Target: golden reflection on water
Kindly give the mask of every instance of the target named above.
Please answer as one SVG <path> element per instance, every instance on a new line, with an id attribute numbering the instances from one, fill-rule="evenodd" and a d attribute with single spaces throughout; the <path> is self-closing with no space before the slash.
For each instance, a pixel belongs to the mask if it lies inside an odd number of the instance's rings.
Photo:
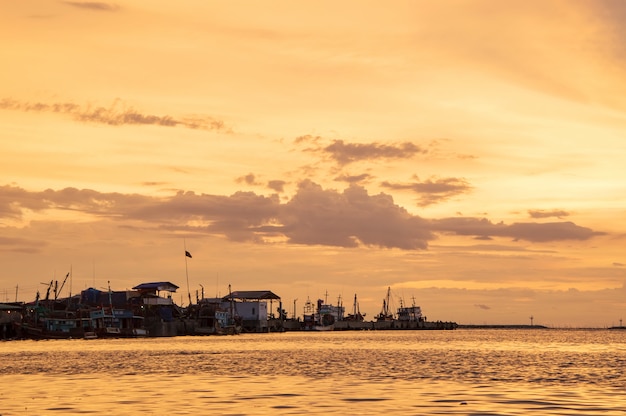
<path id="1" fill-rule="evenodd" d="M 112 414 L 116 415 L 215 414 L 232 415 L 309 414 L 496 415 L 624 415 L 626 382 L 622 369 L 626 363 L 626 334 L 607 331 L 552 331 L 458 330 L 439 331 L 253 334 L 230 337 L 189 337 L 129 340 L 12 341 L 0 343 L 0 415 Z"/>

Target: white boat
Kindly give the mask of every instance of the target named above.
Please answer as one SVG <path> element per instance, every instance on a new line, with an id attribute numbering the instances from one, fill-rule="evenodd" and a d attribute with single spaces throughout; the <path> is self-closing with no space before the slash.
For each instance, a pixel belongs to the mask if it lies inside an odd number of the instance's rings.
<path id="1" fill-rule="evenodd" d="M 415 300 L 413 297 L 413 302 L 412 306 L 404 306 L 401 299 L 400 306 L 397 311 L 397 321 L 414 322 L 423 322 L 425 318 L 424 318 L 422 314 L 421 307 L 415 304 Z"/>
<path id="2" fill-rule="evenodd" d="M 316 308 L 310 300 L 308 298 L 304 308 L 304 330 L 327 331 L 333 331 L 335 328 L 335 323 L 344 319 L 345 308 L 341 304 L 341 296 L 338 300 L 338 305 L 327 304 L 323 299 L 318 299 Z"/>

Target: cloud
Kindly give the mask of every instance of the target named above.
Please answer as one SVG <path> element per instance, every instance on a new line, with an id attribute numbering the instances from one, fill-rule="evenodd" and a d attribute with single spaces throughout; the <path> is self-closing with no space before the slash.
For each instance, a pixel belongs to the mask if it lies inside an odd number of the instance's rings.
<path id="1" fill-rule="evenodd" d="M 483 304 L 475 304 L 474 306 L 477 308 L 485 310 L 489 310 L 492 308 L 488 306 Z"/>
<path id="2" fill-rule="evenodd" d="M 356 143 L 346 143 L 342 140 L 334 140 L 331 144 L 324 147 L 320 150 L 329 155 L 329 156 L 340 165 L 346 165 L 355 162 L 364 160 L 385 159 L 408 159 L 419 153 L 426 153 L 426 150 L 410 142 L 389 145 L 389 144 L 370 143 L 366 144 Z"/>
<path id="3" fill-rule="evenodd" d="M 566 211 L 562 210 L 558 210 L 554 209 L 556 210 L 528 210 L 528 212 L 531 218 L 546 218 L 553 217 L 560 218 L 565 217 L 570 215 L 570 213 Z"/>
<path id="4" fill-rule="evenodd" d="M 418 206 L 427 206 L 447 200 L 453 196 L 469 192 L 472 188 L 466 180 L 461 178 L 443 178 L 439 179 L 435 178 L 421 182 L 417 181 L 412 183 L 392 183 L 385 181 L 381 183 L 383 187 L 394 190 L 412 190 L 420 195 Z"/>
<path id="5" fill-rule="evenodd" d="M 626 60 L 626 47 L 624 46 L 626 41 L 626 28 L 623 23 L 626 19 L 626 4 L 618 0 L 604 0 L 601 1 L 585 3 L 584 6 L 588 9 L 586 12 L 591 15 L 593 15 L 600 20 L 601 24 L 599 26 L 605 35 L 606 43 L 602 46 L 608 49 L 608 52 L 615 57 L 618 61 L 622 61 Z"/>
<path id="6" fill-rule="evenodd" d="M 244 183 L 251 186 L 265 186 L 269 189 L 271 189 L 279 193 L 284 192 L 284 187 L 287 182 L 283 180 L 271 180 L 264 184 L 263 182 L 259 181 L 256 175 L 252 173 L 245 174 L 247 175 L 236 178 L 235 183 Z"/>
<path id="7" fill-rule="evenodd" d="M 360 183 L 368 180 L 372 178 L 372 176 L 366 173 L 362 174 L 356 175 L 351 175 L 343 174 L 338 176 L 334 179 L 335 181 L 351 183 Z"/>
<path id="8" fill-rule="evenodd" d="M 304 135 L 300 136 L 298 136 L 294 141 L 295 144 L 309 143 L 316 144 L 320 143 L 324 139 L 320 136 Z"/>
<path id="9" fill-rule="evenodd" d="M 311 146 L 304 149 L 306 151 L 320 153 L 326 155 L 332 160 L 341 166 L 344 166 L 354 162 L 380 159 L 409 159 L 418 154 L 424 154 L 429 151 L 411 142 L 384 144 L 375 142 L 371 143 L 348 143 L 341 140 L 332 140 L 330 144 L 325 144 L 324 138 L 320 136 L 305 135 L 295 138 L 294 143 L 299 145 L 308 144 Z"/>
<path id="10" fill-rule="evenodd" d="M 17 219 L 22 218 L 23 210 L 26 209 L 36 211 L 48 208 L 49 204 L 41 200 L 40 193 L 29 192 L 21 188 L 7 185 L 8 186 L 0 186 L 0 218 L 8 218 Z"/>
<path id="11" fill-rule="evenodd" d="M 284 192 L 284 187 L 287 183 L 286 181 L 282 180 L 272 180 L 268 181 L 267 186 L 268 188 L 280 193 Z"/>
<path id="12" fill-rule="evenodd" d="M 440 219 L 432 220 L 433 231 L 469 236 L 476 236 L 507 237 L 534 242 L 543 242 L 567 240 L 587 240 L 606 233 L 594 231 L 588 228 L 579 226 L 571 222 L 531 223 L 515 223 L 508 225 L 501 223 L 495 224 L 486 219 L 472 218 L 446 218 Z"/>
<path id="13" fill-rule="evenodd" d="M 324 188 L 309 180 L 299 183 L 296 194 L 287 202 L 281 203 L 277 195 L 268 197 L 250 192 L 237 192 L 229 196 L 201 194 L 180 191 L 169 197 L 155 197 L 136 194 L 103 193 L 87 189 L 67 188 L 55 191 L 50 189 L 40 192 L 30 192 L 15 186 L 0 186 L 0 216 L 10 218 L 22 218 L 24 211 L 43 212 L 47 210 L 75 211 L 120 222 L 129 221 L 141 223 L 173 232 L 186 231 L 224 236 L 233 241 L 269 242 L 278 240 L 293 244 L 320 245 L 346 247 L 371 246 L 408 250 L 427 249 L 430 241 L 448 234 L 481 238 L 505 237 L 536 242 L 567 240 L 585 240 L 604 234 L 569 222 L 495 224 L 484 218 L 459 218 L 427 219 L 411 214 L 404 208 L 394 203 L 392 196 L 382 193 L 371 196 L 363 186 L 351 185 L 342 192 Z"/>
<path id="14" fill-rule="evenodd" d="M 167 127 L 182 127 L 190 129 L 208 130 L 226 133 L 232 133 L 232 129 L 226 126 L 223 121 L 210 116 L 195 116 L 175 117 L 168 115 L 156 115 L 143 113 L 117 100 L 108 107 L 87 105 L 83 106 L 69 102 L 59 103 L 24 102 L 4 97 L 0 102 L 0 109 L 27 112 L 44 112 L 68 115 L 77 121 L 117 126 L 128 125 L 151 125 Z"/>
<path id="15" fill-rule="evenodd" d="M 25 253 L 37 253 L 41 251 L 44 246 L 46 246 L 46 243 L 42 241 L 31 240 L 22 238 L 8 237 L 0 237 L 0 251 L 7 251 Z"/>
<path id="16" fill-rule="evenodd" d="M 8 186 L 0 188 L 0 207 L 12 207 L 0 211 L 14 217 L 18 216 L 23 208 L 35 211 L 53 210 L 74 210 L 100 217 L 105 217 L 120 221 L 135 220 L 172 230 L 182 229 L 213 234 L 221 234 L 232 240 L 261 242 L 279 235 L 291 243 L 351 247 L 366 245 L 407 249 L 425 249 L 429 240 L 436 238 L 427 227 L 427 221 L 409 214 L 405 209 L 394 204 L 391 196 L 382 194 L 370 196 L 364 188 L 353 185 L 341 193 L 333 190 L 326 190 L 308 180 L 301 183 L 295 196 L 285 204 L 280 204 L 276 197 L 265 197 L 249 192 L 238 192 L 230 196 L 207 195 L 190 192 L 179 192 L 170 198 L 159 198 L 134 194 L 102 193 L 86 189 L 66 188 L 58 191 L 28 192 L 19 188 Z"/>
<path id="17" fill-rule="evenodd" d="M 250 185 L 260 185 L 260 183 L 256 181 L 255 175 L 253 173 L 249 173 L 249 174 L 243 176 L 236 179 L 235 181 L 238 183 L 244 183 Z"/>
<path id="18" fill-rule="evenodd" d="M 426 225 L 426 220 L 410 214 L 403 208 L 394 204 L 391 196 L 383 194 L 369 195 L 364 187 L 352 185 L 341 193 L 333 190 L 325 190 L 307 179 L 300 184 L 297 194 L 281 208 L 282 229 L 290 242 L 300 244 L 313 244 L 350 247 L 361 245 L 408 249 L 425 249 L 429 240 L 436 238 Z"/>
<path id="19" fill-rule="evenodd" d="M 92 10 L 99 11 L 115 11 L 119 9 L 119 6 L 115 4 L 100 2 L 84 2 L 64 1 L 63 3 L 73 7 Z"/>

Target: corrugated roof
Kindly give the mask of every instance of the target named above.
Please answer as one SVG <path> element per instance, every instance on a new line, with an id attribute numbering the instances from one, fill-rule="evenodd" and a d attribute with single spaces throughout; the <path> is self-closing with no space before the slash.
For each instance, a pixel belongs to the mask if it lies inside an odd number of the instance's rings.
<path id="1" fill-rule="evenodd" d="M 277 299 L 281 299 L 279 296 L 268 290 L 263 290 L 259 291 L 235 291 L 228 295 L 224 297 L 225 301 L 231 298 L 235 299 L 248 300 L 254 300 Z"/>
<path id="2" fill-rule="evenodd" d="M 179 287 L 169 282 L 151 282 L 149 283 L 143 283 L 134 287 L 133 286 L 133 290 L 151 290 L 164 291 L 175 292 Z"/>

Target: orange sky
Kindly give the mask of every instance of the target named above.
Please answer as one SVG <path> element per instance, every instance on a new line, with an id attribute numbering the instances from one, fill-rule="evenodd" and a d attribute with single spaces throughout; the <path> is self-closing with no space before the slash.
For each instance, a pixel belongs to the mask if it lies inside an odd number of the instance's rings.
<path id="1" fill-rule="evenodd" d="M 545 2 L 459 1 L 351 2 L 238 2 L 190 1 L 181 5 L 163 1 L 102 2 L 25 0 L 0 4 L 0 300 L 20 300 L 31 301 L 50 279 L 61 279 L 72 268 L 72 293 L 91 286 L 121 290 L 146 281 L 168 280 L 182 287 L 177 295 L 187 302 L 184 247 L 194 255 L 187 263 L 192 295 L 203 286 L 208 297 L 232 290 L 271 290 L 281 296 L 289 313 L 326 294 L 335 305 L 340 295 L 349 311 L 355 294 L 368 318 L 378 313 L 389 285 L 396 305 L 416 301 L 430 320 L 452 320 L 462 323 L 530 323 L 558 326 L 611 326 L 626 318 L 626 137 L 626 5 L 619 1 Z"/>

